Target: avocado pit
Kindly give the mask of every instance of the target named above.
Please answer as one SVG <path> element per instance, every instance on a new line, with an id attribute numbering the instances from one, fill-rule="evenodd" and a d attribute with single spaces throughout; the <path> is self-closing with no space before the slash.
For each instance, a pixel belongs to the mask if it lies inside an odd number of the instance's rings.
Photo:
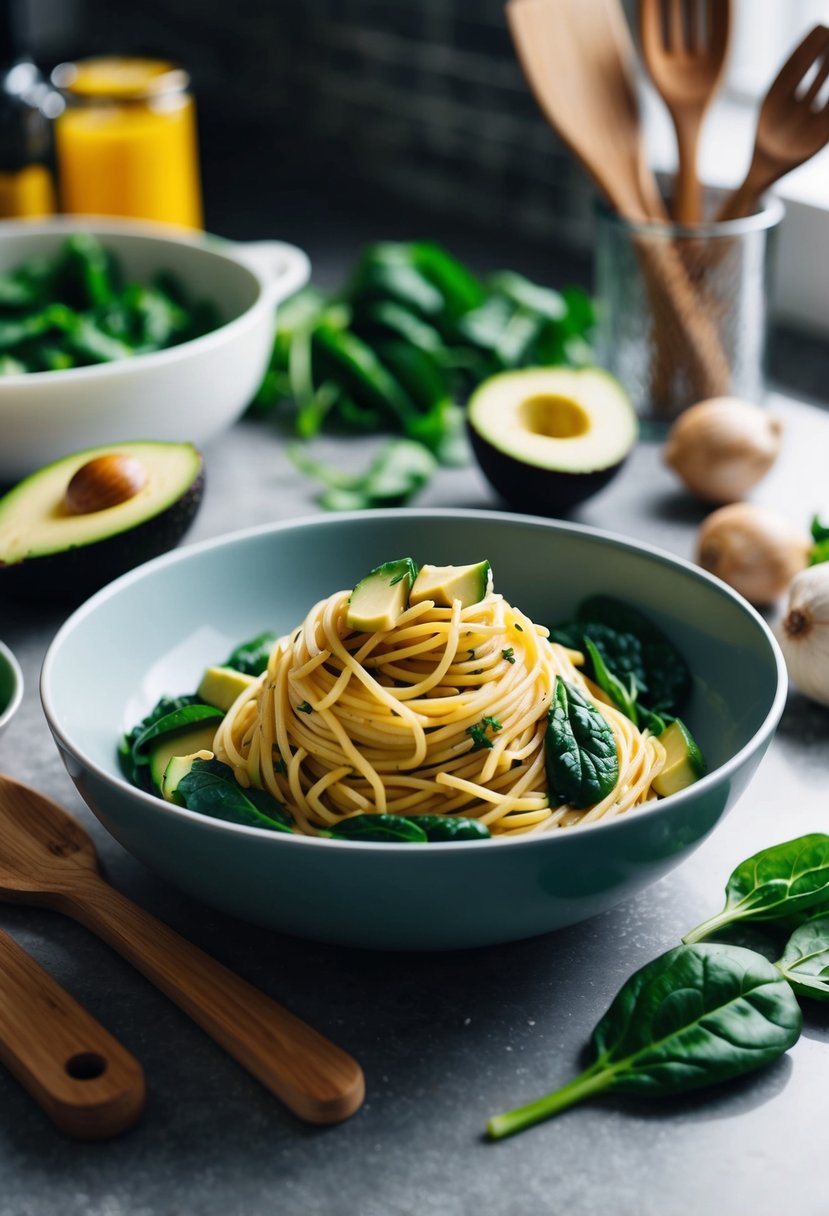
<path id="1" fill-rule="evenodd" d="M 119 453 L 106 453 L 85 463 L 71 476 L 64 498 L 65 505 L 70 514 L 81 515 L 111 508 L 132 498 L 147 484 L 148 476 L 143 464 L 135 457 Z"/>

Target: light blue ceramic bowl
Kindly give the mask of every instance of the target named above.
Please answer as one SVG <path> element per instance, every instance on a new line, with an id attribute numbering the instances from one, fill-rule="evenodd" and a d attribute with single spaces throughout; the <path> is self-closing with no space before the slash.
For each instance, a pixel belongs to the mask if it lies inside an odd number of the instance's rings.
<path id="1" fill-rule="evenodd" d="M 13 653 L 4 643 L 0 642 L 0 734 L 4 730 L 17 710 L 22 700 L 24 685 L 22 671 Z"/>
<path id="2" fill-rule="evenodd" d="M 124 576 L 77 609 L 54 639 L 43 666 L 41 692 L 46 716 L 68 771 L 93 812 L 124 846 L 162 876 L 199 899 L 246 919 L 299 936 L 374 948 L 437 949 L 477 946 L 537 935 L 591 917 L 659 879 L 697 846 L 746 787 L 771 739 L 784 705 L 786 682 L 783 660 L 768 627 L 747 603 L 699 569 L 656 550 L 576 525 L 493 512 L 396 510 L 308 519 L 256 529 L 174 551 Z M 584 595 L 603 591 L 637 603 L 668 633 L 689 661 L 695 678 L 687 719 L 710 764 L 708 776 L 683 792 L 612 820 L 539 837 L 417 846 L 341 842 L 286 835 L 228 824 L 171 806 L 128 785 L 120 776 L 115 752 L 120 734 L 147 712 L 161 694 L 193 691 L 205 666 L 222 660 L 235 644 L 268 628 L 288 632 L 320 598 L 353 584 L 376 563 L 403 555 L 440 565 L 490 559 L 498 590 L 540 624 L 565 619 Z"/>

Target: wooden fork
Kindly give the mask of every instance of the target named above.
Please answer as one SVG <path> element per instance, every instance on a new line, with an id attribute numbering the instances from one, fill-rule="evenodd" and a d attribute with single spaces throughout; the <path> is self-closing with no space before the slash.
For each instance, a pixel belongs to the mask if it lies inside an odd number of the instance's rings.
<path id="1" fill-rule="evenodd" d="M 640 0 L 640 33 L 643 58 L 655 85 L 670 113 L 675 127 L 678 150 L 678 168 L 674 188 L 673 218 L 684 224 L 698 223 L 702 217 L 702 191 L 697 170 L 699 136 L 706 111 L 718 86 L 725 66 L 731 23 L 731 0 Z"/>
<path id="2" fill-rule="evenodd" d="M 829 76 L 829 27 L 818 25 L 810 31 L 789 57 L 768 90 L 760 108 L 752 160 L 744 181 L 724 202 L 716 217 L 718 221 L 730 220 L 750 215 L 754 212 L 763 193 L 775 182 L 821 150 L 829 141 L 829 101 L 816 108 L 817 99 Z M 811 71 L 815 72 L 807 84 L 803 84 Z"/>

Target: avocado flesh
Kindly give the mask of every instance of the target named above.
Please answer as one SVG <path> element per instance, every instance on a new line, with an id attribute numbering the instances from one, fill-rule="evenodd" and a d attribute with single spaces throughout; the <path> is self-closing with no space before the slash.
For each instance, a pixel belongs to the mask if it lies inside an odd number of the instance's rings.
<path id="1" fill-rule="evenodd" d="M 440 567 L 428 565 L 422 566 L 413 585 L 408 602 L 413 605 L 428 600 L 433 601 L 436 606 L 451 607 L 456 600 L 460 600 L 462 609 L 479 602 L 486 596 L 490 581 L 490 564 L 486 560 L 473 565 Z"/>
<path id="2" fill-rule="evenodd" d="M 0 499 L 0 594 L 31 600 L 76 602 L 127 570 L 177 545 L 195 518 L 203 496 L 204 476 L 201 454 L 189 443 L 129 442 L 90 449 L 67 456 L 30 475 Z M 148 474 L 146 483 L 135 496 L 110 508 L 81 515 L 71 513 L 64 507 L 64 493 L 75 471 L 94 458 L 113 453 L 137 457 Z"/>
<path id="3" fill-rule="evenodd" d="M 178 785 L 182 778 L 189 774 L 195 760 L 208 760 L 213 759 L 214 753 L 208 749 L 201 749 L 190 754 L 174 755 L 169 759 L 163 773 L 160 783 L 160 792 L 163 799 L 175 805 L 184 806 L 184 800 L 178 793 Z"/>
<path id="4" fill-rule="evenodd" d="M 680 720 L 676 718 L 658 737 L 666 751 L 666 764 L 653 782 L 653 789 L 661 797 L 666 797 L 688 787 L 699 779 L 704 773 L 704 763 L 699 749 L 687 728 Z"/>
<path id="5" fill-rule="evenodd" d="M 239 696 L 255 682 L 255 678 L 227 667 L 208 667 L 205 672 L 197 690 L 198 697 L 208 704 L 227 712 Z"/>
<path id="6" fill-rule="evenodd" d="M 155 789 L 161 793 L 163 779 L 168 763 L 173 757 L 188 755 L 201 751 L 209 751 L 211 755 L 218 719 L 210 724 L 197 726 L 177 733 L 164 735 L 149 751 L 149 762 L 150 772 Z"/>
<path id="7" fill-rule="evenodd" d="M 392 629 L 408 605 L 410 592 L 416 576 L 416 567 L 411 557 L 385 563 L 374 569 L 357 583 L 351 595 L 346 616 L 346 624 L 349 629 L 360 632 L 378 632 Z"/>
<path id="8" fill-rule="evenodd" d="M 613 377 L 600 369 L 533 368 L 495 375 L 480 385 L 470 400 L 467 412 L 467 427 L 473 451 L 482 470 L 494 489 L 515 509 L 555 516 L 598 492 L 617 474 L 635 443 L 639 424 L 627 394 Z"/>

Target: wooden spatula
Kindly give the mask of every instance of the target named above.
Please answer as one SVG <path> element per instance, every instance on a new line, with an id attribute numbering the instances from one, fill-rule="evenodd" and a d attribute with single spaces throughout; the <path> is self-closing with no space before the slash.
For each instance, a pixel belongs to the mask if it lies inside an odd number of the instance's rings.
<path id="1" fill-rule="evenodd" d="M 645 163 L 634 83 L 632 42 L 619 0 L 507 0 L 507 19 L 520 63 L 542 112 L 612 205 L 625 218 L 636 221 L 667 219 L 655 180 Z M 731 374 L 715 327 L 696 297 L 680 255 L 670 241 L 643 237 L 636 244 L 654 327 L 652 383 L 653 405 L 657 412 L 666 407 L 667 385 L 677 367 L 682 367 L 698 398 L 725 394 Z"/>
<path id="2" fill-rule="evenodd" d="M 193 1018 L 205 1031 L 303 1120 L 318 1124 L 336 1123 L 355 1113 L 364 1099 L 364 1079 L 359 1065 L 340 1048 L 108 885 L 100 875 L 93 842 L 79 824 L 54 802 L 29 787 L 6 777 L 0 777 L 0 901 L 50 907 L 74 918 L 102 938 Z"/>
<path id="3" fill-rule="evenodd" d="M 5 932 L 0 931 L 0 1061 L 11 1071 L 63 1133 L 78 1139 L 104 1139 L 125 1131 L 138 1119 L 145 1102 L 144 1071 L 131 1054 Z"/>

